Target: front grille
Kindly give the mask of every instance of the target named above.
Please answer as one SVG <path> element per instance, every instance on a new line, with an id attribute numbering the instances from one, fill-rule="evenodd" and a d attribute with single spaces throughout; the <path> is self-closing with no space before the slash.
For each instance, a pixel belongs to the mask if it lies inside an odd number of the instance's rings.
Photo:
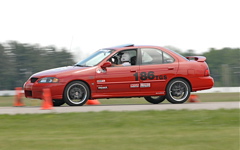
<path id="1" fill-rule="evenodd" d="M 25 97 L 32 97 L 32 91 L 25 90 L 24 93 L 25 93 Z"/>
<path id="2" fill-rule="evenodd" d="M 30 79 L 31 83 L 33 83 L 37 81 L 38 79 L 39 78 L 34 78 L 34 77 Z"/>

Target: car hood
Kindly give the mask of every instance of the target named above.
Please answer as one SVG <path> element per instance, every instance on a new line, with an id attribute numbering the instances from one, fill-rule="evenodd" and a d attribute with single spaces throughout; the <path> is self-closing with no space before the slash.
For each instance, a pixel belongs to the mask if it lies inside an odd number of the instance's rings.
<path id="1" fill-rule="evenodd" d="M 47 77 L 47 76 L 50 77 L 55 77 L 61 74 L 71 74 L 75 72 L 76 71 L 80 71 L 86 68 L 87 68 L 89 67 L 85 67 L 71 66 L 68 66 L 64 67 L 55 68 L 47 70 L 46 70 L 33 74 L 32 77 L 44 77 L 42 76 Z"/>

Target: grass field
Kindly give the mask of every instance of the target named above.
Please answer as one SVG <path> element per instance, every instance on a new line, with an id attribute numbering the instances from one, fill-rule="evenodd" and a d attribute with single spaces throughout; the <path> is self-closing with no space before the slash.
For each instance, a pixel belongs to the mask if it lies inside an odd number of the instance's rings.
<path id="1" fill-rule="evenodd" d="M 101 112 L 77 113 L 55 114 L 10 115 L 0 115 L 0 150 L 49 150 L 104 150 L 148 150 L 239 150 L 239 109 L 225 110 L 220 110 L 204 110 L 190 111 L 186 110 L 150 111 L 126 112 L 109 112 L 105 111 Z"/>
<path id="2" fill-rule="evenodd" d="M 56 113 L 48 114 L 4 115 L 0 115 L 0 149 L 3 150 L 78 150 L 82 149 L 87 150 L 165 150 L 239 150 L 240 137 L 240 110 L 236 109 L 228 110 L 221 109 L 217 110 L 198 110 L 194 111 L 184 110 L 150 111 L 122 112 L 110 112 L 106 111 L 100 112 L 76 113 L 54 114 Z M 239 93 L 210 93 L 208 94 L 198 94 L 200 102 L 239 101 Z M 149 104 L 142 98 L 130 98 L 126 99 L 99 99 L 102 105 L 115 104 Z M 0 97 L 0 107 L 5 106 L 12 106 L 14 101 L 14 97 L 10 96 Z M 41 106 L 41 101 L 22 98 L 26 106 Z"/>
<path id="3" fill-rule="evenodd" d="M 193 94 L 197 94 L 199 96 L 199 100 L 202 102 L 213 102 L 230 101 L 238 101 L 240 100 L 240 96 L 239 93 L 200 93 L 202 94 L 197 93 L 193 93 Z M 113 104 L 148 104 L 148 102 L 143 98 L 123 98 L 125 99 L 120 98 L 116 98 L 114 99 L 99 99 L 100 103 L 104 105 Z M 4 96 L 0 97 L 0 107 L 5 106 L 12 106 L 14 101 L 14 97 L 12 96 Z M 41 106 L 41 100 L 35 99 L 31 99 L 23 98 L 23 101 L 26 106 Z M 169 103 L 166 99 L 164 102 L 165 103 Z"/>

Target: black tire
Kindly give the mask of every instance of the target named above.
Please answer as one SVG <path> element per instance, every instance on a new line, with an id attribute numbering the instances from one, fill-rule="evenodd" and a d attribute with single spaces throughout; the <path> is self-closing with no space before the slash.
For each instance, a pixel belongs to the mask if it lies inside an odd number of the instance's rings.
<path id="1" fill-rule="evenodd" d="M 179 104 L 183 103 L 188 100 L 189 97 L 191 92 L 189 83 L 186 80 L 182 79 L 174 79 L 168 83 L 166 90 L 166 97 L 169 102 L 175 104 Z"/>
<path id="2" fill-rule="evenodd" d="M 53 106 L 60 106 L 64 104 L 66 102 L 62 99 L 53 99 L 52 102 L 53 102 Z"/>
<path id="3" fill-rule="evenodd" d="M 144 97 L 146 101 L 147 101 L 153 104 L 158 104 L 164 101 L 166 97 L 164 96 L 147 96 L 145 97 Z"/>
<path id="4" fill-rule="evenodd" d="M 70 83 L 66 86 L 66 87 L 64 91 L 64 101 L 70 106 L 81 106 L 85 104 L 89 98 L 90 94 L 90 91 L 88 87 L 84 82 L 80 81 L 74 81 Z"/>

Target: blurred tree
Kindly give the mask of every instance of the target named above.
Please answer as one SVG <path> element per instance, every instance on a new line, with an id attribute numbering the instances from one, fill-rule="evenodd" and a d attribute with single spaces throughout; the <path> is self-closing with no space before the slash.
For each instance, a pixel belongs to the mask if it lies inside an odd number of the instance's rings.
<path id="1" fill-rule="evenodd" d="M 182 53 L 183 56 L 194 56 L 199 55 L 194 52 L 196 51 L 189 49 L 191 50 L 187 50 L 187 51 Z"/>
<path id="2" fill-rule="evenodd" d="M 166 46 L 163 46 L 166 48 L 176 52 L 184 56 L 193 56 L 198 55 L 200 54 L 196 54 L 194 50 L 190 50 L 192 49 L 186 51 L 186 52 L 181 51 L 180 49 L 173 46 L 168 46 L 170 45 Z"/>
<path id="3" fill-rule="evenodd" d="M 8 82 L 10 73 L 9 71 L 5 71 L 9 69 L 7 68 L 10 67 L 9 57 L 5 51 L 4 47 L 1 43 L 0 45 L 0 89 L 6 89 L 10 88 Z"/>
<path id="4" fill-rule="evenodd" d="M 240 86 L 240 49 L 238 48 L 225 48 L 217 50 L 218 49 L 211 48 L 209 52 L 205 52 L 203 55 L 207 57 L 206 63 L 207 62 L 211 71 L 211 77 L 212 75 L 215 81 L 215 86 Z"/>
<path id="5" fill-rule="evenodd" d="M 182 54 L 182 51 L 180 49 L 173 46 L 167 45 L 169 46 L 163 46 L 168 49 L 176 52 L 180 54 Z"/>
<path id="6" fill-rule="evenodd" d="M 53 46 L 43 47 L 38 46 L 40 45 L 33 45 L 21 43 L 15 41 L 11 41 L 4 44 L 0 44 L 0 90 L 7 89 L 13 89 L 16 87 L 22 87 L 25 81 L 34 73 L 44 70 L 52 68 L 70 65 L 74 65 L 73 56 L 64 49 L 58 50 Z"/>

